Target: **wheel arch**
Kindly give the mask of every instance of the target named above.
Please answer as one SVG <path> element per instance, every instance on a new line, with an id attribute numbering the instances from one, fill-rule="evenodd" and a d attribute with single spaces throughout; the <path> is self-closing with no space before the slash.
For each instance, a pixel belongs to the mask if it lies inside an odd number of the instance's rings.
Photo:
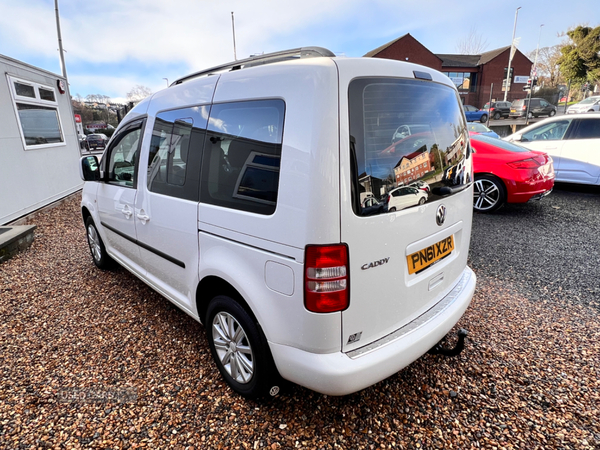
<path id="1" fill-rule="evenodd" d="M 234 286 L 224 279 L 215 275 L 208 275 L 199 282 L 196 292 L 196 304 L 198 316 L 201 322 L 206 325 L 206 315 L 210 301 L 218 295 L 225 295 L 230 297 L 245 309 L 259 327 L 261 327 L 254 313 L 242 295 Z"/>

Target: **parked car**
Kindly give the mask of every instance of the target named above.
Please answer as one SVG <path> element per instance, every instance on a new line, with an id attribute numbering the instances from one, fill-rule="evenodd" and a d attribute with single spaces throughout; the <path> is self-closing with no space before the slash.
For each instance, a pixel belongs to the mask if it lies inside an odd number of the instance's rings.
<path id="1" fill-rule="evenodd" d="M 596 185 L 600 184 L 600 115 L 583 113 L 584 114 L 571 114 L 549 118 L 526 127 L 504 138 L 510 142 L 515 142 L 530 149 L 547 152 L 554 159 L 554 169 L 556 173 L 556 181 L 574 183 Z"/>
<path id="2" fill-rule="evenodd" d="M 374 197 L 366 197 L 361 204 L 362 212 L 362 216 L 368 216 L 383 213 L 386 205 L 384 203 L 380 202 Z"/>
<path id="3" fill-rule="evenodd" d="M 568 107 L 566 113 L 569 114 L 589 112 L 595 112 L 600 111 L 600 96 L 591 96 L 578 103 L 572 105 Z"/>
<path id="4" fill-rule="evenodd" d="M 534 199 L 538 200 L 549 194 L 553 190 L 555 176 L 551 157 L 543 152 L 533 151 L 516 144 L 482 135 L 473 135 L 471 139 L 471 145 L 475 152 L 473 157 L 474 167 L 474 190 L 473 207 L 475 211 L 485 213 L 493 212 L 506 203 L 524 203 Z"/>
<path id="5" fill-rule="evenodd" d="M 488 102 L 484 105 L 483 110 L 487 111 L 489 116 L 494 119 L 497 120 L 501 118 L 508 118 L 510 113 L 511 107 L 511 102 L 498 101 L 496 102 Z"/>
<path id="6" fill-rule="evenodd" d="M 527 112 L 528 99 L 520 99 L 512 101 L 509 117 L 514 118 L 526 117 L 528 115 L 529 118 L 543 116 L 543 115 L 552 117 L 557 113 L 557 106 L 552 105 L 542 98 L 531 98 L 529 112 Z"/>
<path id="7" fill-rule="evenodd" d="M 236 61 L 186 76 L 137 104 L 121 122 L 99 162 L 94 154 L 82 158 L 80 169 L 84 182 L 81 209 L 92 258 L 97 267 L 107 269 L 114 260 L 204 325 L 208 346 L 221 376 L 235 392 L 248 397 L 277 395 L 282 378 L 328 395 L 344 395 L 363 389 L 396 373 L 435 346 L 453 328 L 468 307 L 474 292 L 476 277 L 467 265 L 472 219 L 472 183 L 449 187 L 440 180 L 432 184 L 427 204 L 393 213 L 383 211 L 363 217 L 360 192 L 385 189 L 395 183 L 394 166 L 403 156 L 382 155 L 402 117 L 430 125 L 435 144 L 421 143 L 417 151 L 440 173 L 450 160 L 462 159 L 469 182 L 472 175 L 472 157 L 457 90 L 448 78 L 433 69 L 403 62 L 369 58 L 338 58 L 327 49 L 308 47 Z M 414 199 L 427 199 L 427 194 L 409 186 Z"/>
<path id="8" fill-rule="evenodd" d="M 470 135 L 479 134 L 486 135 L 495 138 L 499 138 L 499 135 L 486 126 L 480 123 L 472 122 L 474 123 L 468 123 L 467 126 Z"/>
<path id="9" fill-rule="evenodd" d="M 477 108 L 471 105 L 464 105 L 463 107 L 467 121 L 471 122 L 476 121 L 483 123 L 487 121 L 488 117 L 488 113 L 486 110 Z"/>
<path id="10" fill-rule="evenodd" d="M 109 140 L 105 134 L 98 133 L 90 134 L 86 137 L 86 139 L 90 151 L 95 150 L 104 150 Z"/>
<path id="11" fill-rule="evenodd" d="M 417 188 L 427 193 L 428 193 L 432 190 L 431 189 L 428 183 L 422 180 L 418 180 L 409 184 L 409 186 L 412 186 Z"/>
<path id="12" fill-rule="evenodd" d="M 398 211 L 412 206 L 425 204 L 428 198 L 428 194 L 426 191 L 413 186 L 401 186 L 390 191 L 387 196 L 386 203 L 387 210 L 391 212 Z"/>

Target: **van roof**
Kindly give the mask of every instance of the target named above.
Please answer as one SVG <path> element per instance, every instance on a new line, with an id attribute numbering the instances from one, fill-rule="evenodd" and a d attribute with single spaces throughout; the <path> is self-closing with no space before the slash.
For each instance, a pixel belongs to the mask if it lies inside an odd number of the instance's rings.
<path id="1" fill-rule="evenodd" d="M 220 72 L 238 70 L 250 67 L 284 61 L 304 58 L 319 57 L 335 57 L 336 55 L 329 50 L 321 47 L 303 47 L 299 48 L 250 57 L 242 60 L 238 60 L 214 67 L 190 74 L 175 81 L 171 86 L 180 84 L 186 81 L 203 76 L 219 73 Z"/>

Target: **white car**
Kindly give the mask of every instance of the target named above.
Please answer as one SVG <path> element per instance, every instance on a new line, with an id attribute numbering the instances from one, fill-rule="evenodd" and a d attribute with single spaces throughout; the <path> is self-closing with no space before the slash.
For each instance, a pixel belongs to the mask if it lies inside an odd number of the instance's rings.
<path id="1" fill-rule="evenodd" d="M 567 114 L 581 113 L 588 112 L 596 112 L 600 111 L 600 96 L 592 96 L 578 103 L 572 105 L 567 108 Z"/>
<path id="2" fill-rule="evenodd" d="M 418 188 L 414 186 L 402 186 L 390 191 L 386 199 L 387 208 L 389 212 L 399 211 L 412 206 L 425 204 L 428 198 L 428 193 L 424 190 Z"/>
<path id="3" fill-rule="evenodd" d="M 441 180 L 432 184 L 428 203 L 414 208 L 426 194 L 416 194 L 400 215 L 378 207 L 365 217 L 360 203 L 369 192 L 383 192 L 396 182 L 394 170 L 399 161 L 420 162 L 401 153 L 385 153 L 401 116 L 410 124 L 429 123 L 436 138 L 434 145 L 423 143 L 418 150 L 437 173 L 445 171 L 448 161 L 440 152 L 450 148 L 466 161 L 464 169 L 472 175 L 472 161 L 466 125 L 455 85 L 439 71 L 409 63 L 373 58 L 339 58 L 322 48 L 304 48 L 240 60 L 187 76 L 137 104 L 121 122 L 99 162 L 95 155 L 83 157 L 80 168 L 84 181 L 81 208 L 93 261 L 102 270 L 117 262 L 202 324 L 216 366 L 233 391 L 248 397 L 276 395 L 282 378 L 328 395 L 346 395 L 391 376 L 431 349 L 455 326 L 471 302 L 477 278 L 467 265 L 472 222 L 473 185 L 467 182 L 450 186 Z"/>
<path id="4" fill-rule="evenodd" d="M 600 115 L 592 114 L 568 114 L 570 115 L 557 116 L 538 122 L 522 129 L 515 133 L 504 138 L 504 140 L 518 143 L 527 148 L 548 153 L 552 157 L 556 176 L 555 181 L 564 182 L 596 185 L 600 184 Z"/>

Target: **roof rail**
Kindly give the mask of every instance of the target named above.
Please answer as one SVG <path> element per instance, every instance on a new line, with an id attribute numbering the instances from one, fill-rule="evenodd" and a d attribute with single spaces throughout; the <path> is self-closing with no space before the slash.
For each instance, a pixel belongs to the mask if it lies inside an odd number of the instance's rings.
<path id="1" fill-rule="evenodd" d="M 321 47 L 303 47 L 251 57 L 244 59 L 231 62 L 200 71 L 181 78 L 172 83 L 171 86 L 177 85 L 195 78 L 206 76 L 220 72 L 238 70 L 249 67 L 268 64 L 283 61 L 303 58 L 320 57 L 335 57 L 336 55 L 329 50 Z"/>

